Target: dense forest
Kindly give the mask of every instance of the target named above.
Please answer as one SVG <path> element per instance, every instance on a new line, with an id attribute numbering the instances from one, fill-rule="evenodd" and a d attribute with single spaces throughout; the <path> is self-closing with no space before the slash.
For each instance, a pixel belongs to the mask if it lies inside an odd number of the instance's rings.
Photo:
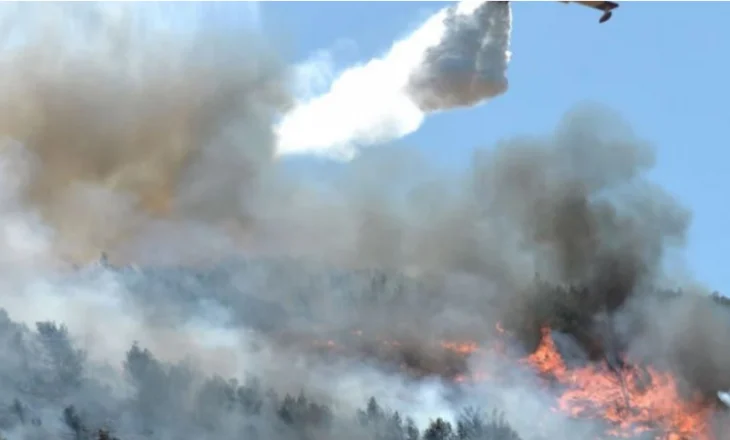
<path id="1" fill-rule="evenodd" d="M 298 439 L 360 438 L 381 440 L 514 439 L 520 438 L 499 413 L 466 409 L 453 424 L 437 417 L 427 429 L 419 430 L 410 416 L 382 408 L 374 398 L 362 403 L 365 407 L 348 417 L 312 400 L 304 393 L 280 396 L 253 376 L 242 383 L 219 377 L 202 378 L 188 366 L 167 364 L 159 360 L 148 350 L 135 345 L 128 350 L 123 368 L 126 383 L 130 385 L 130 392 L 125 398 L 116 397 L 109 386 L 91 378 L 84 352 L 74 348 L 66 328 L 50 322 L 38 323 L 35 332 L 15 323 L 3 311 L 0 317 L 0 336 L 3 344 L 2 383 L 5 397 L 0 414 L 0 427 L 6 438 L 53 438 L 94 439 L 135 438 Z"/>
<path id="2" fill-rule="evenodd" d="M 200 439 L 322 440 L 343 438 L 370 440 L 519 440 L 520 436 L 497 407 L 462 407 L 456 416 L 432 417 L 429 425 L 417 426 L 412 415 L 386 408 L 374 397 L 362 402 L 362 409 L 352 411 L 337 404 L 335 399 L 321 403 L 303 388 L 296 394 L 280 394 L 253 370 L 244 380 L 206 375 L 185 362 L 171 363 L 158 359 L 153 352 L 136 343 L 128 349 L 122 366 L 101 366 L 88 360 L 87 353 L 77 348 L 65 325 L 52 322 L 38 322 L 34 330 L 15 322 L 3 311 L 0 315 L 0 339 L 4 356 L 0 367 L 3 401 L 0 407 L 0 429 L 6 439 L 25 438 L 121 439 Z M 551 327 L 579 335 L 588 297 L 577 288 L 561 289 L 552 288 L 549 303 L 542 302 L 538 309 Z M 408 278 L 368 273 L 364 277 L 372 281 L 360 294 L 369 291 L 370 301 L 392 304 L 394 295 L 401 295 L 410 287 Z M 195 304 L 195 289 L 186 291 L 174 283 L 180 281 L 180 271 L 165 274 L 148 272 L 143 279 L 121 272 L 130 285 L 154 290 L 153 278 L 167 286 L 165 290 L 176 293 L 175 302 Z M 656 291 L 656 297 L 663 301 L 681 298 L 681 292 Z M 202 280 L 201 288 L 216 277 L 211 271 L 205 277 L 198 273 L 193 279 Z M 730 302 L 717 293 L 710 301 L 726 307 Z M 225 284 L 218 280 L 218 300 L 225 301 Z M 283 314 L 275 305 L 264 302 L 259 306 Z M 158 302 L 152 309 L 164 306 L 164 299 L 158 294 Z M 359 300 L 350 287 L 348 301 Z M 401 286 L 395 289 L 383 287 L 391 283 Z M 540 439 L 540 432 L 535 432 L 529 438 Z M 340 277 L 340 286 L 349 284 Z"/>

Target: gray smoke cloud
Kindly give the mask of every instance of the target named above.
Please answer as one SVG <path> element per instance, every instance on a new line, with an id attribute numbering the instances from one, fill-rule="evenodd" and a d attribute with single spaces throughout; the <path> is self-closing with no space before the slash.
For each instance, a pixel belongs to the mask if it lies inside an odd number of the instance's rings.
<path id="1" fill-rule="evenodd" d="M 275 160 L 277 115 L 289 108 L 291 71 L 252 36 L 226 33 L 205 22 L 194 34 L 153 28 L 129 8 L 46 6 L 4 12 L 17 37 L 0 55 L 0 73 L 7 99 L 0 103 L 0 126 L 6 139 L 0 154 L 0 263 L 0 334 L 6 360 L 0 363 L 0 395 L 19 396 L 31 416 L 52 421 L 8 431 L 13 439 L 57 435 L 67 429 L 56 420 L 64 407 L 74 403 L 92 425 L 112 425 L 121 438 L 198 438 L 212 428 L 222 438 L 234 438 L 251 420 L 213 410 L 229 389 L 207 376 L 244 378 L 251 372 L 280 393 L 301 391 L 333 405 L 337 414 L 350 414 L 371 395 L 414 416 L 421 425 L 436 416 L 453 417 L 463 403 L 500 406 L 524 440 L 545 435 L 582 439 L 595 425 L 578 426 L 563 415 L 547 415 L 553 393 L 537 386 L 534 372 L 521 371 L 509 385 L 484 384 L 456 391 L 442 378 L 498 362 L 488 357 L 466 359 L 442 348 L 441 340 L 466 339 L 489 345 L 498 320 L 519 335 L 514 350 L 528 352 L 541 326 L 552 324 L 565 309 L 561 284 L 581 291 L 576 319 L 593 331 L 595 314 L 622 314 L 616 328 L 626 331 L 630 352 L 674 364 L 692 386 L 700 386 L 688 358 L 712 367 L 702 377 L 721 378 L 725 367 L 722 316 L 699 296 L 695 308 L 656 303 L 646 292 L 661 276 L 665 253 L 683 245 L 690 214 L 646 176 L 655 162 L 651 147 L 614 113 L 595 106 L 581 106 L 567 114 L 552 133 L 504 140 L 487 150 L 478 150 L 464 173 L 449 175 L 413 151 L 397 148 L 370 150 L 343 166 L 344 172 L 328 184 L 288 173 L 285 163 Z M 291 439 L 266 418 L 255 425 L 262 438 Z M 346 418 L 329 435 L 368 438 Z M 583 339 L 563 328 L 583 352 L 601 341 L 600 334 Z M 117 268 L 82 265 L 105 250 Z M 491 21 L 510 12 L 503 4 L 480 18 Z M 46 325 L 30 329 L 44 319 L 66 324 L 69 332 Z M 539 414 L 547 431 L 536 431 L 533 422 Z M 86 351 L 83 362 L 75 365 L 77 347 Z M 316 348 L 332 340 L 339 350 Z M 83 266 L 69 271 L 69 261 Z M 628 332 L 639 322 L 642 332 Z"/>

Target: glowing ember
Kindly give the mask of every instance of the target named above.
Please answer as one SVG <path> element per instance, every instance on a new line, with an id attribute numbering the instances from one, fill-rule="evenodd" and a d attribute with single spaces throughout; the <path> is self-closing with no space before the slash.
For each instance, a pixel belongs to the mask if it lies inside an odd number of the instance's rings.
<path id="1" fill-rule="evenodd" d="M 441 347 L 445 349 L 456 353 L 465 356 L 473 354 L 479 350 L 478 344 L 475 342 L 455 342 L 445 341 L 441 343 Z"/>

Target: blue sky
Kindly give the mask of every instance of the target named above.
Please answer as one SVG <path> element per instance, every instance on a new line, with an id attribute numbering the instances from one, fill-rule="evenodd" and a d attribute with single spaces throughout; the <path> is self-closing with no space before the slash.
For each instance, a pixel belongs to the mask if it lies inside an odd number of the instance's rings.
<path id="1" fill-rule="evenodd" d="M 730 275 L 724 258 L 730 254 L 730 210 L 728 162 L 730 158 L 730 112 L 726 109 L 730 100 L 730 59 L 725 55 L 730 36 L 727 18 L 730 14 L 730 3 L 718 2 L 623 2 L 610 22 L 598 25 L 599 13 L 582 7 L 551 2 L 513 2 L 512 60 L 508 72 L 510 91 L 481 107 L 445 112 L 428 118 L 422 128 L 404 139 L 431 157 L 464 163 L 474 148 L 493 145 L 497 140 L 521 134 L 550 132 L 564 113 L 577 104 L 588 101 L 604 104 L 618 111 L 646 139 L 655 145 L 658 162 L 652 177 L 694 212 L 687 257 L 693 273 L 711 288 L 730 293 Z M 260 30 L 275 40 L 289 61 L 300 62 L 318 51 L 330 54 L 337 70 L 382 54 L 394 42 L 448 2 L 261 2 L 255 9 Z"/>

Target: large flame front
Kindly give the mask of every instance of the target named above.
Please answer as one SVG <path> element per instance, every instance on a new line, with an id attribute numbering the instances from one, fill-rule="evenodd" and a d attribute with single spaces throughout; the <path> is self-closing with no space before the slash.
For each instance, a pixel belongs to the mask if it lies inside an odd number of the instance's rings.
<path id="1" fill-rule="evenodd" d="M 607 423 L 606 435 L 625 438 L 648 435 L 655 440 L 720 440 L 713 435 L 710 422 L 715 409 L 698 395 L 690 398 L 683 397 L 672 374 L 653 367 L 641 367 L 624 364 L 612 367 L 606 362 L 571 368 L 567 366 L 556 345 L 549 328 L 544 328 L 537 349 L 530 355 L 517 361 L 536 373 L 557 393 L 557 400 L 553 409 L 574 417 L 600 420 Z M 463 359 L 484 350 L 476 342 L 464 341 L 443 341 L 439 344 L 444 351 Z M 453 374 L 443 371 L 430 372 L 444 375 L 459 383 L 489 380 L 499 373 L 483 371 Z M 490 352 L 507 357 L 506 341 L 499 337 Z M 382 348 L 397 350 L 402 347 L 400 342 L 380 338 L 379 343 Z M 332 340 L 315 342 L 318 346 L 330 349 L 344 348 Z M 505 335 L 505 331 L 498 323 L 496 327 L 498 334 Z M 362 332 L 356 331 L 356 336 L 362 336 Z"/>
<path id="2" fill-rule="evenodd" d="M 699 396 L 689 401 L 682 398 L 672 375 L 650 367 L 644 368 L 625 366 L 610 368 L 607 364 L 591 365 L 574 369 L 568 369 L 559 353 L 549 330 L 544 328 L 542 338 L 537 350 L 524 361 L 542 374 L 556 381 L 561 388 L 557 408 L 574 416 L 600 418 L 611 423 L 613 427 L 608 434 L 620 437 L 628 437 L 649 431 L 656 432 L 655 440 L 714 440 L 709 424 L 712 408 L 703 404 Z"/>

